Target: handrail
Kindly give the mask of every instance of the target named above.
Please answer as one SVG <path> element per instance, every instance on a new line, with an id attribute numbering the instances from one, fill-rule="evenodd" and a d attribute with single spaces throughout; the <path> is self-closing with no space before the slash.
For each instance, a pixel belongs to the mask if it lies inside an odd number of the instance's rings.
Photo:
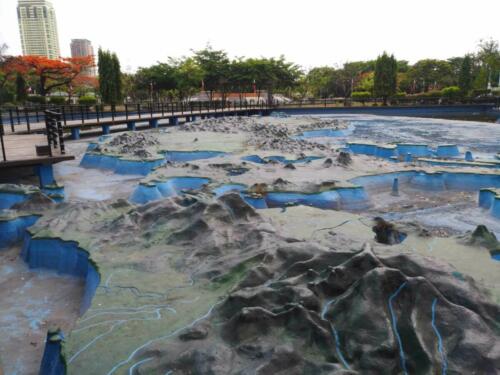
<path id="1" fill-rule="evenodd" d="M 47 139 L 48 152 L 50 157 L 54 156 L 53 155 L 53 149 L 59 148 L 61 154 L 65 154 L 65 150 L 63 134 L 63 128 L 61 120 L 61 113 L 49 110 L 44 111 L 45 117 L 45 131 Z M 5 133 L 4 124 L 2 118 L 0 114 L 0 145 L 2 157 L 3 162 L 7 162 L 7 152 L 4 139 Z"/>
<path id="2" fill-rule="evenodd" d="M 392 106 L 423 106 L 434 105 L 438 106 L 461 105 L 493 105 L 498 106 L 500 103 L 500 97 L 491 96 L 480 98 L 456 98 L 434 97 L 417 97 L 387 98 Z M 323 98 L 319 99 L 315 98 L 300 99 L 283 102 L 274 101 L 272 104 L 273 107 L 302 107 L 306 106 L 323 107 L 339 105 L 342 106 L 350 106 L 354 103 L 360 103 L 364 106 L 382 105 L 383 98 L 371 97 L 369 98 Z"/>
<path id="3" fill-rule="evenodd" d="M 50 110 L 45 110 L 45 119 L 46 131 L 48 146 L 49 155 L 53 157 L 52 149 L 60 149 L 61 154 L 65 154 L 65 150 L 63 134 L 63 130 L 61 121 L 62 113 Z"/>
<path id="4" fill-rule="evenodd" d="M 162 101 L 106 106 L 99 104 L 91 106 L 87 105 L 47 105 L 36 107 L 20 107 L 0 108 L 0 116 L 3 126 L 9 126 L 12 133 L 16 132 L 20 124 L 27 128 L 28 133 L 33 130 L 33 124 L 43 122 L 45 118 L 45 110 L 54 111 L 61 113 L 65 126 L 69 120 L 79 121 L 84 125 L 87 120 L 94 120 L 98 123 L 103 119 L 109 118 L 113 120 L 122 116 L 128 119 L 136 115 L 140 119 L 151 117 L 155 113 L 164 116 L 174 116 L 176 112 L 192 114 L 194 109 L 220 112 L 231 108 L 231 101 L 214 100 L 212 101 L 172 101 L 168 102 Z M 324 99 L 305 99 L 282 102 L 275 101 L 269 104 L 264 100 L 256 102 L 244 99 L 237 101 L 233 101 L 233 107 L 241 110 L 256 109 L 312 107 L 348 106 L 358 103 L 368 106 L 381 105 L 382 100 L 378 98 L 357 99 L 347 98 L 328 98 Z M 500 97 L 491 97 L 481 98 L 450 99 L 436 98 L 392 98 L 392 106 L 423 106 L 434 105 L 438 106 L 451 105 L 491 105 L 496 107 L 500 106 Z"/>
<path id="5" fill-rule="evenodd" d="M 3 161 L 7 161 L 4 140 L 3 138 L 4 134 L 3 122 L 1 116 L 1 112 L 0 115 L 0 144 L 2 152 Z"/>

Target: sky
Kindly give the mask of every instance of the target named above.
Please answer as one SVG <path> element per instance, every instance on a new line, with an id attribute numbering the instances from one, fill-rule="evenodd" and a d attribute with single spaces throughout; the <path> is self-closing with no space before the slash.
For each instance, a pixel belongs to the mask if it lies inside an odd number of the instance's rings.
<path id="1" fill-rule="evenodd" d="M 191 50 L 204 48 L 208 43 L 214 48 L 226 50 L 231 57 L 269 57 L 282 55 L 307 69 L 322 65 L 339 66 L 348 61 L 373 59 L 384 51 L 395 54 L 398 59 L 408 60 L 412 63 L 424 58 L 445 59 L 475 51 L 479 40 L 490 38 L 500 40 L 500 0 L 323 0 L 116 0 L 52 0 L 56 13 L 61 51 L 63 56 L 70 56 L 70 39 L 83 38 L 91 40 L 96 51 L 100 47 L 116 52 L 125 71 L 133 71 L 139 67 L 166 60 L 169 56 L 178 57 L 189 55 Z M 0 0 L 0 42 L 9 46 L 8 54 L 22 54 L 16 11 L 17 0 Z"/>

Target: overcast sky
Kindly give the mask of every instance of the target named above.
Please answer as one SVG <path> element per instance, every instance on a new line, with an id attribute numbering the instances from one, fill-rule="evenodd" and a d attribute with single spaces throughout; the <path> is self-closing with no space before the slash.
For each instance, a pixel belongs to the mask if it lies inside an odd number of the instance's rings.
<path id="1" fill-rule="evenodd" d="M 69 46 L 71 38 L 85 38 L 91 40 L 96 50 L 99 46 L 117 52 L 125 70 L 131 70 L 165 60 L 169 56 L 178 57 L 189 54 L 191 49 L 201 49 L 209 42 L 214 48 L 226 50 L 230 56 L 277 56 L 283 54 L 290 60 L 308 68 L 313 66 L 341 64 L 347 61 L 372 59 L 385 50 L 411 62 L 424 58 L 446 58 L 474 51 L 479 40 L 483 38 L 500 39 L 500 0 L 377 0 L 256 0 L 250 1 L 230 0 L 52 0 L 56 10 L 61 51 L 64 56 L 70 56 Z M 22 54 L 16 13 L 17 0 L 0 0 L 0 41 L 9 44 L 9 54 Z"/>

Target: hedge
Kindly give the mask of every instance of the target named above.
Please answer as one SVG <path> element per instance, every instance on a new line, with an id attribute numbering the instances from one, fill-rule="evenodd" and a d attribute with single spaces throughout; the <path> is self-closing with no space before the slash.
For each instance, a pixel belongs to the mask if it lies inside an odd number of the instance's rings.
<path id="1" fill-rule="evenodd" d="M 81 96 L 78 101 L 80 105 L 86 105 L 91 106 L 96 104 L 97 102 L 96 98 L 92 96 Z"/>

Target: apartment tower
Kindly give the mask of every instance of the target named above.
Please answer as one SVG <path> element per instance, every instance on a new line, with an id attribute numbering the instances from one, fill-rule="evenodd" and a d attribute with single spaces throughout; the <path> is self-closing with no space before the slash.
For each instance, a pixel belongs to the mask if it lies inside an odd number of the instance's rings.
<path id="1" fill-rule="evenodd" d="M 83 57 L 92 56 L 95 61 L 94 50 L 90 41 L 86 39 L 72 39 L 70 47 L 71 49 L 71 57 Z M 84 75 L 92 76 L 96 76 L 96 71 L 95 67 L 85 69 Z"/>
<path id="2" fill-rule="evenodd" d="M 17 13 L 23 53 L 25 55 L 34 55 L 45 56 L 52 59 L 60 58 L 60 53 L 55 10 L 50 2 L 46 0 L 18 0 Z"/>

